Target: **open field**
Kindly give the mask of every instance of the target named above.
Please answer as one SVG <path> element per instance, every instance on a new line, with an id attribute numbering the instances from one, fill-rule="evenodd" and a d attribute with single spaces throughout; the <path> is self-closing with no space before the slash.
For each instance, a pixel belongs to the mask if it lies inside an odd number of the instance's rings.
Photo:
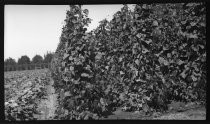
<path id="1" fill-rule="evenodd" d="M 48 117 L 42 118 L 43 116 L 46 112 L 40 111 L 40 109 L 43 105 L 43 101 L 45 101 L 49 99 L 49 89 L 51 90 L 52 88 L 48 88 L 48 87 L 50 83 L 50 75 L 49 70 L 45 69 L 41 69 L 43 70 L 34 70 L 7 72 L 4 74 L 5 98 L 5 110 L 6 120 L 30 120 L 45 119 Z"/>

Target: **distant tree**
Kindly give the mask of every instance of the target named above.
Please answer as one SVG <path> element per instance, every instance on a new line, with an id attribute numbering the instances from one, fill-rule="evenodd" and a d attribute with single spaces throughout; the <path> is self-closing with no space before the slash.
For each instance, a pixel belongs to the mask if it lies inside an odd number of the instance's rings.
<path id="1" fill-rule="evenodd" d="M 26 64 L 30 64 L 30 58 L 26 55 L 22 56 L 20 56 L 22 57 L 18 59 L 18 65 Z"/>
<path id="2" fill-rule="evenodd" d="M 18 59 L 18 65 L 22 67 L 19 68 L 22 70 L 29 69 L 28 66 L 29 63 L 30 65 L 30 58 L 26 55 L 22 56 L 20 56 L 22 57 Z"/>
<path id="3" fill-rule="evenodd" d="M 5 69 L 5 71 L 14 71 L 17 69 L 15 67 L 17 64 L 15 60 L 15 59 L 12 58 L 10 57 L 4 61 L 4 66 L 6 66 Z"/>
<path id="4" fill-rule="evenodd" d="M 34 64 L 38 64 L 43 63 L 43 57 L 39 55 L 35 55 L 32 59 L 32 63 Z"/>
<path id="5" fill-rule="evenodd" d="M 44 63 L 50 63 L 53 57 L 53 53 L 49 52 L 48 54 L 48 51 L 46 55 L 44 55 Z"/>
<path id="6" fill-rule="evenodd" d="M 16 65 L 17 64 L 15 60 L 16 59 L 14 59 L 10 57 L 4 61 L 4 65 L 7 65 L 5 66 L 10 65 Z"/>

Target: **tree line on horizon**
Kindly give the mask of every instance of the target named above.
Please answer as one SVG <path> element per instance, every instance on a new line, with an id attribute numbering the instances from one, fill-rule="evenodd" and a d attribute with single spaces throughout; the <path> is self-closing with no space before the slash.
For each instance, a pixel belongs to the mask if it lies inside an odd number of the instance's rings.
<path id="1" fill-rule="evenodd" d="M 52 52 L 46 52 L 48 53 L 44 55 L 44 57 L 41 57 L 43 56 L 37 54 L 31 59 L 26 55 L 22 55 L 20 58 L 19 57 L 17 61 L 11 57 L 8 58 L 4 60 L 4 69 L 5 67 L 4 71 L 10 71 L 23 70 L 27 70 L 36 69 L 34 68 L 36 67 L 31 65 L 40 64 L 49 64 L 51 61 L 53 57 L 54 53 Z"/>

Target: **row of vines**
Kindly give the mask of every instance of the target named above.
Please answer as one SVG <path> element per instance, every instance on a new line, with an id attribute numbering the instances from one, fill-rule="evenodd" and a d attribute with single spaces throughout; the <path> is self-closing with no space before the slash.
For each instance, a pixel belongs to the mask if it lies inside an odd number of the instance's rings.
<path id="1" fill-rule="evenodd" d="M 80 5 L 70 5 L 70 9 L 67 13 L 59 44 L 52 62 L 52 66 L 51 70 L 55 84 L 56 92 L 60 94 L 59 103 L 59 107 L 57 110 L 58 119 L 97 119 L 104 116 L 108 113 L 113 112 L 117 107 L 121 107 L 126 111 L 138 111 L 142 110 L 148 113 L 155 111 L 163 111 L 168 109 L 166 105 L 173 101 L 181 101 L 185 102 L 200 101 L 205 103 L 206 91 L 206 11 L 205 3 L 194 3 L 158 4 L 155 3 L 151 4 L 137 4 L 132 12 L 126 4 L 122 9 L 114 14 L 113 19 L 109 21 L 105 19 L 101 21 L 99 26 L 94 30 L 86 33 L 87 27 L 91 20 L 88 16 L 88 9 L 83 10 Z"/>

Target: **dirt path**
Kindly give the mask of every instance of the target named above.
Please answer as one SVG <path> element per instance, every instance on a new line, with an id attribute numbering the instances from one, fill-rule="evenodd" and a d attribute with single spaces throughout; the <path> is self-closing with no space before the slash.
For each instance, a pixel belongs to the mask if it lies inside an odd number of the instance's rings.
<path id="1" fill-rule="evenodd" d="M 154 117 L 153 115 L 149 116 L 146 116 L 142 113 L 126 112 L 121 111 L 123 110 L 118 110 L 113 113 L 113 115 L 110 115 L 106 118 L 102 118 L 102 120 L 128 120 L 132 119 L 137 120 L 206 120 L 206 108 L 204 107 L 199 107 L 195 109 L 190 109 L 183 112 L 172 112 L 160 114 L 158 117 Z"/>
<path id="2" fill-rule="evenodd" d="M 153 118 L 155 119 L 162 120 L 206 120 L 206 108 L 204 107 L 200 107 L 198 108 L 192 109 L 182 112 L 178 112 L 165 114 L 157 118 Z"/>
<path id="3" fill-rule="evenodd" d="M 41 115 L 37 115 L 39 116 L 38 119 L 39 120 L 52 120 L 55 115 L 54 114 L 57 107 L 56 104 L 57 106 L 57 94 L 55 94 L 55 90 L 53 86 L 52 86 L 54 82 L 51 78 L 51 80 L 49 84 L 49 85 L 46 86 L 47 90 L 47 95 L 48 93 L 47 99 L 43 99 L 40 103 L 39 109 L 37 110 L 41 111 Z"/>

